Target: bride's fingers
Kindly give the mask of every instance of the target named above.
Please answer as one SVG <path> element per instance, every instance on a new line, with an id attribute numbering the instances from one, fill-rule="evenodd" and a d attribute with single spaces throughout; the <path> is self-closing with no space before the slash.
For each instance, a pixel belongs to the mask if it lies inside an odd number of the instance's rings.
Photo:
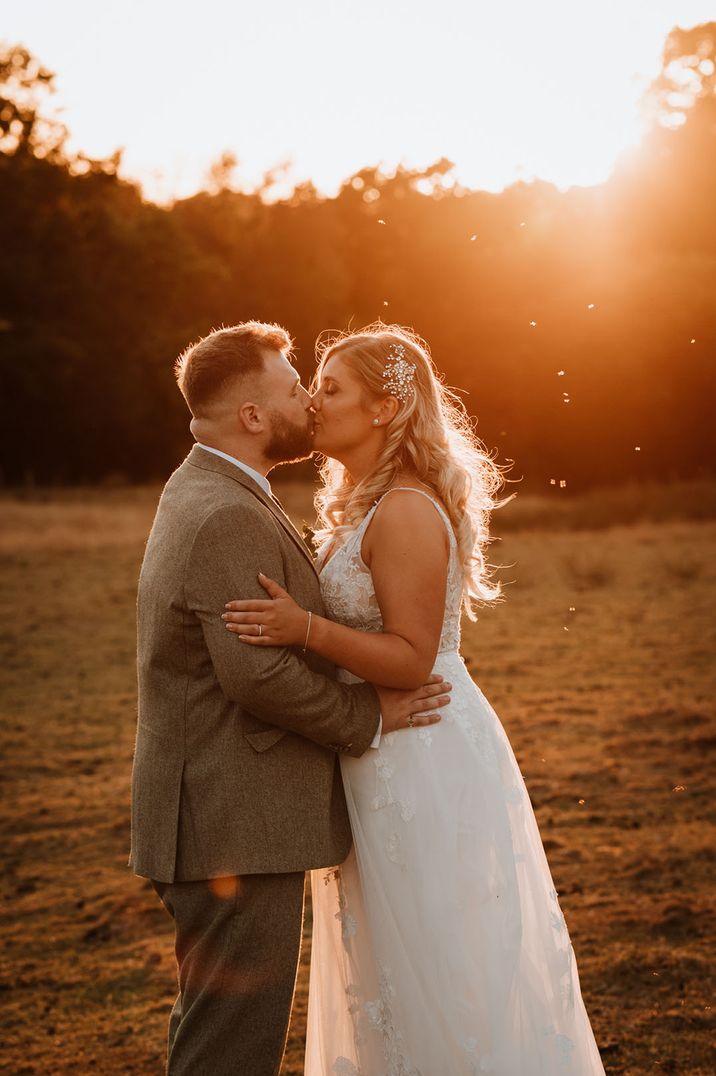
<path id="1" fill-rule="evenodd" d="M 258 581 L 274 600 L 281 597 L 286 597 L 288 596 L 287 592 L 277 583 L 272 579 L 262 573 L 258 573 Z"/>
<path id="2" fill-rule="evenodd" d="M 264 612 L 271 608 L 272 604 L 272 600 L 260 599 L 254 599 L 252 600 L 235 600 L 225 603 L 225 610 L 240 612 Z"/>
<path id="3" fill-rule="evenodd" d="M 255 612 L 248 610 L 234 612 L 229 612 L 221 614 L 221 619 L 228 623 L 233 623 L 256 624 L 265 623 L 265 614 L 261 612 Z"/>
<path id="4" fill-rule="evenodd" d="M 253 622 L 242 621 L 242 622 L 225 623 L 226 630 L 236 634 L 240 634 L 256 638 L 264 637 L 268 632 L 267 626 Z M 262 628 L 260 634 L 258 628 Z"/>
<path id="5" fill-rule="evenodd" d="M 238 635 L 240 641 L 247 643 L 254 646 L 275 646 L 277 644 L 270 634 L 270 630 L 266 626 L 253 624 L 241 623 L 226 623 L 225 628 L 232 633 Z"/>

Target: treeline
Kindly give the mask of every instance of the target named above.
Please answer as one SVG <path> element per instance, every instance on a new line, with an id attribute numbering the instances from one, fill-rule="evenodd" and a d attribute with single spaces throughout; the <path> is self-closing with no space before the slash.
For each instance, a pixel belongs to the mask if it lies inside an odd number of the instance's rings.
<path id="1" fill-rule="evenodd" d="M 94 481 L 116 476 L 138 481 L 166 476 L 189 446 L 185 408 L 172 380 L 172 361 L 187 343 L 217 326 L 252 318 L 281 321 L 296 338 L 299 369 L 308 378 L 314 366 L 314 342 L 320 330 L 360 326 L 377 318 L 413 325 L 428 341 L 447 382 L 461 389 L 482 438 L 533 489 L 575 490 L 640 478 L 696 477 L 716 470 L 716 74 L 716 23 L 670 34 L 664 53 L 664 72 L 649 93 L 654 119 L 646 140 L 603 186 L 561 193 L 545 182 L 519 183 L 498 195 L 461 189 L 451 178 L 451 162 L 441 161 L 423 172 L 400 170 L 391 177 L 369 168 L 348 179 L 336 198 L 323 198 L 308 184 L 284 201 L 267 205 L 262 192 L 238 193 L 230 188 L 230 167 L 215 169 L 212 189 L 164 208 L 143 202 L 139 189 L 117 178 L 118 158 L 98 162 L 66 153 L 66 133 L 43 117 L 43 95 L 54 79 L 24 48 L 8 48 L 0 60 L 0 452 L 3 483 Z"/>

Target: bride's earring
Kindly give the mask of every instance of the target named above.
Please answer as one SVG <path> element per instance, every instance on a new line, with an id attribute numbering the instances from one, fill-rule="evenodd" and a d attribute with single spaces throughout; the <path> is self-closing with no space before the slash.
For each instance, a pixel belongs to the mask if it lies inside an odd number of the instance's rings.
<path id="1" fill-rule="evenodd" d="M 379 420 L 378 418 L 374 418 L 373 420 L 373 424 L 374 426 L 378 426 L 379 424 Z"/>

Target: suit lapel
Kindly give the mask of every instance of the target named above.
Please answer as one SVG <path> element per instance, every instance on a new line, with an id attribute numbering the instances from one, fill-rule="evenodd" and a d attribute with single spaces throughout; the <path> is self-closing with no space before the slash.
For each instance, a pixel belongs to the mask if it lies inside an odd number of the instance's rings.
<path id="1" fill-rule="evenodd" d="M 187 458 L 188 463 L 201 469 L 213 471 L 219 473 L 243 486 L 267 508 L 315 570 L 314 561 L 304 541 L 276 500 L 268 495 L 249 475 L 234 464 L 199 447 L 194 444 Z"/>

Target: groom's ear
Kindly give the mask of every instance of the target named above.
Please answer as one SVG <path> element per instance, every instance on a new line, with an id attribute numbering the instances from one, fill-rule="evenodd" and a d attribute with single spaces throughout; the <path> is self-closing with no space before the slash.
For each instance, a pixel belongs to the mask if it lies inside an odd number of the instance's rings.
<path id="1" fill-rule="evenodd" d="M 256 403 L 246 402 L 239 407 L 237 414 L 238 421 L 241 427 L 248 433 L 255 434 L 263 432 L 265 427 L 264 419 L 261 410 Z"/>

